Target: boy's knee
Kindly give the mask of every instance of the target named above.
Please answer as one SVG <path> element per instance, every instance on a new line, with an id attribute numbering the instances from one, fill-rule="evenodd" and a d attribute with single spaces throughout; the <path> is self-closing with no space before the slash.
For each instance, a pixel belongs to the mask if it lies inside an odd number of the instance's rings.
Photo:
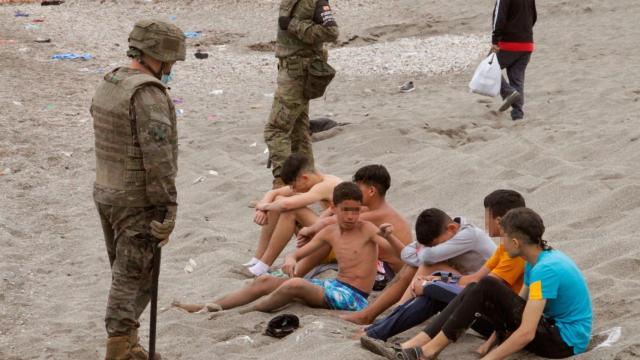
<path id="1" fill-rule="evenodd" d="M 503 285 L 500 280 L 492 276 L 485 276 L 484 278 L 480 280 L 477 284 L 477 288 L 482 289 L 480 290 L 492 291 L 498 288 Z"/>
<path id="2" fill-rule="evenodd" d="M 287 280 L 283 285 L 281 289 L 281 290 L 290 294 L 299 292 L 300 291 L 304 288 L 307 283 L 307 281 L 303 279 L 299 278 L 292 278 L 294 279 Z"/>

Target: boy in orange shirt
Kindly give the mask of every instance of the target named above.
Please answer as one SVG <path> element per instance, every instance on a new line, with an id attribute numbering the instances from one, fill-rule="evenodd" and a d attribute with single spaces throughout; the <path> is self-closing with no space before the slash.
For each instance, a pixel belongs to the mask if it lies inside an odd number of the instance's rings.
<path id="1" fill-rule="evenodd" d="M 443 274 L 444 276 L 429 276 L 417 278 L 411 285 L 416 297 L 395 309 L 391 315 L 384 319 L 377 321 L 371 326 L 366 329 L 366 335 L 361 338 L 361 344 L 369 350 L 380 355 L 395 357 L 395 350 L 384 342 L 390 337 L 407 330 L 441 311 L 461 290 L 466 285 L 478 281 L 487 276 L 491 276 L 501 280 L 517 294 L 523 284 L 524 261 L 520 258 L 510 258 L 501 244 L 493 255 L 480 270 L 473 274 L 459 277 Z M 485 216 L 485 229 L 491 237 L 497 237 L 501 235 L 500 220 L 508 210 L 525 206 L 525 201 L 521 194 L 512 190 L 496 190 L 484 198 Z M 490 324 L 479 319 L 472 328 L 486 337 L 490 336 L 493 330 Z M 404 348 L 412 348 L 423 344 L 424 333 L 420 333 L 412 339 L 400 346 Z M 441 316 L 437 316 L 433 323 L 438 323 Z M 482 348 L 477 351 L 487 351 Z"/>

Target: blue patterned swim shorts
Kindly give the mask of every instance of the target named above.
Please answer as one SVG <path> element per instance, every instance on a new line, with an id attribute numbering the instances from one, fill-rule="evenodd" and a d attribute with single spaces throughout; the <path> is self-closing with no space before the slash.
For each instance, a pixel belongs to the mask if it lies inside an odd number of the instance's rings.
<path id="1" fill-rule="evenodd" d="M 315 285 L 322 287 L 324 290 L 324 299 L 330 309 L 336 310 L 357 311 L 364 310 L 368 305 L 367 297 L 370 295 L 350 285 L 336 279 L 323 280 L 319 279 L 311 279 L 310 282 Z"/>

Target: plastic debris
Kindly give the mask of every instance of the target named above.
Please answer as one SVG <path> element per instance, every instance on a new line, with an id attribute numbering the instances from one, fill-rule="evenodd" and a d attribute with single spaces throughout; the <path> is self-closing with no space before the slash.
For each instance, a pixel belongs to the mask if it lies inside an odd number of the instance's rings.
<path id="1" fill-rule="evenodd" d="M 223 90 L 219 89 L 218 90 L 214 90 L 209 93 L 211 95 L 221 95 L 225 92 Z"/>
<path id="2" fill-rule="evenodd" d="M 202 50 L 197 50 L 195 54 L 193 55 L 197 58 L 202 60 L 203 59 L 207 59 L 209 56 L 209 54 L 205 52 L 200 51 Z"/>
<path id="3" fill-rule="evenodd" d="M 236 338 L 232 339 L 228 341 L 225 341 L 224 345 L 228 345 L 235 344 L 233 345 L 249 344 L 253 344 L 254 342 L 249 336 L 245 335 L 244 336 L 240 336 Z"/>
<path id="4" fill-rule="evenodd" d="M 26 24 L 24 27 L 25 29 L 30 30 L 39 30 L 40 28 L 40 26 L 35 24 Z"/>
<path id="5" fill-rule="evenodd" d="M 59 54 L 54 54 L 51 58 L 55 60 L 76 60 L 74 59 L 90 60 L 93 58 L 91 54 L 86 53 L 82 54 L 72 53 L 57 53 Z"/>
<path id="6" fill-rule="evenodd" d="M 51 41 L 51 39 L 49 38 L 38 38 L 35 40 L 33 40 L 37 43 L 50 43 Z"/>
<path id="7" fill-rule="evenodd" d="M 62 154 L 68 157 L 71 157 L 73 154 L 73 152 L 68 152 L 62 151 Z"/>
<path id="8" fill-rule="evenodd" d="M 256 147 L 257 147 L 257 142 L 252 143 L 249 147 L 253 147 L 251 148 Z"/>
<path id="9" fill-rule="evenodd" d="M 176 112 L 177 116 L 181 116 L 184 115 L 184 109 L 176 109 Z"/>
<path id="10" fill-rule="evenodd" d="M 0 39 L 0 45 L 15 44 L 16 42 L 15 40 L 11 39 Z"/>
<path id="11" fill-rule="evenodd" d="M 209 173 L 211 175 L 218 176 L 219 174 L 217 171 L 213 170 L 209 170 L 208 174 Z"/>
<path id="12" fill-rule="evenodd" d="M 48 104 L 45 109 L 46 110 L 48 111 L 51 110 L 55 109 L 56 106 L 52 104 Z"/>
<path id="13" fill-rule="evenodd" d="M 17 101 L 13 101 L 13 104 L 17 106 L 23 106 L 23 104 L 21 102 Z"/>
<path id="14" fill-rule="evenodd" d="M 173 97 L 175 98 L 172 98 L 173 103 L 176 104 L 183 104 L 184 102 L 184 100 L 183 99 L 178 97 Z"/>
<path id="15" fill-rule="evenodd" d="M 187 273 L 192 273 L 197 265 L 197 264 L 195 260 L 190 258 L 187 264 L 185 265 L 184 270 Z"/>
<path id="16" fill-rule="evenodd" d="M 606 336 L 607 336 L 607 339 L 596 347 L 596 349 L 602 347 L 610 347 L 614 344 L 620 340 L 622 333 L 622 328 L 620 327 L 615 327 L 608 330 L 602 332 L 597 335 Z"/>
<path id="17" fill-rule="evenodd" d="M 10 175 L 12 172 L 13 171 L 9 168 L 5 168 L 4 170 L 0 171 L 0 176 L 6 175 Z"/>
<path id="18" fill-rule="evenodd" d="M 171 21 L 175 21 L 177 20 L 177 16 L 173 15 L 171 15 L 170 17 L 169 15 L 169 20 Z"/>
<path id="19" fill-rule="evenodd" d="M 263 95 L 266 97 L 272 98 L 274 97 L 274 93 L 264 93 Z"/>
<path id="20" fill-rule="evenodd" d="M 190 38 L 196 38 L 201 36 L 202 35 L 202 31 L 188 31 L 184 32 L 185 37 Z"/>
<path id="21" fill-rule="evenodd" d="M 194 185 L 204 181 L 206 178 L 205 176 L 202 176 L 198 177 L 198 178 L 194 180 L 192 184 Z"/>
<path id="22" fill-rule="evenodd" d="M 35 23 L 42 23 L 46 20 L 42 19 L 34 19 L 30 22 Z"/>
<path id="23" fill-rule="evenodd" d="M 216 115 L 209 115 L 207 119 L 210 121 L 214 121 L 218 119 L 218 116 Z"/>
<path id="24" fill-rule="evenodd" d="M 29 17 L 29 14 L 21 11 L 20 10 L 16 10 L 15 13 L 15 17 Z"/>

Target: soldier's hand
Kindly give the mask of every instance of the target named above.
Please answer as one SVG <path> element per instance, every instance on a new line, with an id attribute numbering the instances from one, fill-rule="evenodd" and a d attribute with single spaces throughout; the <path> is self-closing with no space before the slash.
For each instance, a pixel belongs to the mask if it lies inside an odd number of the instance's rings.
<path id="1" fill-rule="evenodd" d="M 286 16 L 282 16 L 278 18 L 278 24 L 280 29 L 283 30 L 287 30 L 291 21 L 291 17 Z"/>

